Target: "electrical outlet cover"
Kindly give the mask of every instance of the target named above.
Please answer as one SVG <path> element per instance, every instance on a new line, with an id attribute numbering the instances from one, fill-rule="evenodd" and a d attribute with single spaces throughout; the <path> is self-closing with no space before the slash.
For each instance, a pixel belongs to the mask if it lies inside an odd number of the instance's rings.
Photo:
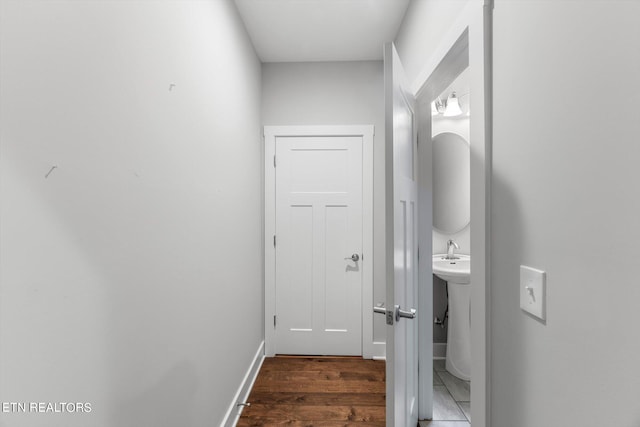
<path id="1" fill-rule="evenodd" d="M 546 272 L 533 268 L 521 265 L 520 268 L 520 308 L 543 321 L 546 321 Z"/>

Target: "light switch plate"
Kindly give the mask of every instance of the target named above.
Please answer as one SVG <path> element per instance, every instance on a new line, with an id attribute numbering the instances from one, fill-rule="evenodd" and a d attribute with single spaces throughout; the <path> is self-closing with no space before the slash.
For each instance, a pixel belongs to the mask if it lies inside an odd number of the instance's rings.
<path id="1" fill-rule="evenodd" d="M 546 272 L 533 268 L 521 265 L 520 268 L 520 308 L 543 321 L 546 321 Z"/>

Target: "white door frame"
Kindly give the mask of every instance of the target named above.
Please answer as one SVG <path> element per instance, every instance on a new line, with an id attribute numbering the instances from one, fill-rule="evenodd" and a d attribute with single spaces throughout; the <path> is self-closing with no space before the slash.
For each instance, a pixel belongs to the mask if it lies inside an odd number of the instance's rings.
<path id="1" fill-rule="evenodd" d="M 460 40 L 466 37 L 468 41 L 468 60 L 470 79 L 470 99 L 471 117 L 470 121 L 471 171 L 471 281 L 472 285 L 471 296 L 471 409 L 474 427 L 487 427 L 491 426 L 490 407 L 490 367 L 491 363 L 490 328 L 490 200 L 492 136 L 491 95 L 491 45 L 493 0 L 471 0 L 443 37 L 435 52 L 416 79 L 412 87 L 416 98 L 420 99 L 423 91 L 430 91 L 429 84 L 442 85 L 441 77 L 460 65 Z M 422 350 L 428 346 L 420 345 L 420 366 L 430 366 L 433 354 Z M 429 308 L 422 304 L 432 304 L 432 298 L 420 298 L 419 312 L 429 313 Z M 420 377 L 421 386 L 432 387 L 431 379 L 427 383 Z M 432 262 L 430 256 L 422 256 L 420 263 Z M 431 247 L 430 242 L 420 242 L 420 247 Z M 431 270 L 423 265 L 419 265 L 420 271 Z M 427 408 L 421 407 L 420 413 L 424 413 Z M 424 401 L 420 398 L 420 404 L 425 405 Z M 440 88 L 446 89 L 446 84 Z"/>
<path id="2" fill-rule="evenodd" d="M 275 337 L 274 317 L 276 313 L 276 292 L 275 250 L 273 239 L 276 234 L 275 177 L 275 160 L 276 141 L 278 137 L 323 136 L 351 136 L 362 137 L 363 145 L 363 180 L 363 203 L 362 210 L 363 214 L 362 303 L 362 354 L 364 358 L 373 358 L 373 254 L 373 147 L 374 125 L 360 125 L 348 126 L 341 125 L 337 126 L 264 126 L 264 133 L 264 255 L 264 320 L 265 356 L 273 356 L 277 353 Z"/>

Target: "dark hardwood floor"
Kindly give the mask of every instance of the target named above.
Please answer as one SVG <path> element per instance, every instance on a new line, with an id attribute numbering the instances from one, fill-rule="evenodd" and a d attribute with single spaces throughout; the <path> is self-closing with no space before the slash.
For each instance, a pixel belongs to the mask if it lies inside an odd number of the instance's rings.
<path id="1" fill-rule="evenodd" d="M 385 362 L 352 357 L 333 358 L 329 357 L 277 357 L 265 359 L 248 399 L 251 405 L 245 408 L 237 426 L 265 426 L 278 425 L 301 426 L 348 426 L 361 427 L 385 425 Z"/>

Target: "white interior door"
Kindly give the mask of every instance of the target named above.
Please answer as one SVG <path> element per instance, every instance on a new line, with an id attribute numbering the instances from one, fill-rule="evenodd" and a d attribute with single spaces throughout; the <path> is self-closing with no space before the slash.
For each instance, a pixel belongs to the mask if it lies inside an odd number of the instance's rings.
<path id="1" fill-rule="evenodd" d="M 415 101 L 406 83 L 402 66 L 394 46 L 390 43 L 385 46 L 384 56 L 385 66 L 386 160 L 387 184 L 386 188 L 387 270 L 386 304 L 387 314 L 387 425 L 401 427 L 416 426 L 418 422 L 418 323 L 411 313 L 417 306 L 418 269 L 417 258 L 418 205 L 417 194 L 417 144 L 415 120 Z"/>
<path id="2" fill-rule="evenodd" d="M 362 157 L 363 143 L 361 136 L 297 136 L 277 139 L 275 163 L 276 191 L 276 235 L 275 239 L 276 277 L 276 320 L 275 329 L 276 353 L 283 354 L 326 355 L 362 355 L 362 257 L 363 235 L 362 210 L 363 206 Z"/>

